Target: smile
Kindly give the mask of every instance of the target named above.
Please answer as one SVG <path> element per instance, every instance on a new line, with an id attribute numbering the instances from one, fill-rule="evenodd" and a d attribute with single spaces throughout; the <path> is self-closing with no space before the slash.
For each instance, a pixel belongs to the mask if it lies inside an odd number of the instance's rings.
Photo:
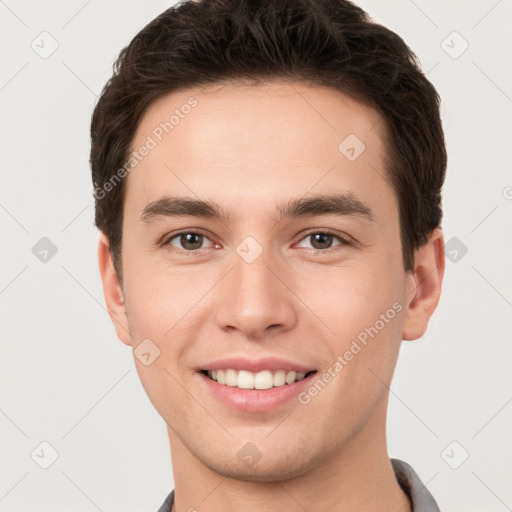
<path id="1" fill-rule="evenodd" d="M 316 373 L 316 369 L 307 373 L 294 371 L 278 370 L 273 372 L 269 370 L 263 370 L 256 373 L 246 370 L 224 369 L 217 370 L 204 370 L 201 372 L 211 379 L 223 385 L 227 386 L 236 387 L 240 389 L 250 389 L 263 390 L 290 384 L 300 381 L 311 374 Z"/>

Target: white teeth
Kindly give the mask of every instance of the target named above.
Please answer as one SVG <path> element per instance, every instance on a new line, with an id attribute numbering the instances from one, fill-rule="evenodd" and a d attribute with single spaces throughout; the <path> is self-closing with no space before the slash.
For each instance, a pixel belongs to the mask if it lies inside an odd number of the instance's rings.
<path id="1" fill-rule="evenodd" d="M 254 388 L 262 390 L 263 389 L 270 389 L 273 385 L 273 377 L 271 371 L 265 370 L 256 374 L 254 378 Z"/>
<path id="2" fill-rule="evenodd" d="M 291 371 L 286 374 L 286 383 L 289 384 L 293 383 L 296 379 L 297 374 L 295 371 Z"/>
<path id="3" fill-rule="evenodd" d="M 283 370 L 278 370 L 274 375 L 274 386 L 281 386 L 285 384 L 286 382 L 286 372 Z"/>
<path id="4" fill-rule="evenodd" d="M 242 370 L 238 372 L 238 376 L 237 387 L 244 389 L 254 389 L 254 379 L 255 381 L 254 374 L 251 372 Z M 219 370 L 217 371 L 221 371 L 223 370 Z M 228 371 L 230 370 L 225 370 Z M 236 376 L 236 371 L 235 374 Z"/>
<path id="5" fill-rule="evenodd" d="M 284 385 L 293 383 L 302 380 L 305 376 L 305 372 L 278 370 L 273 374 L 270 370 L 265 370 L 255 373 L 244 370 L 237 371 L 233 369 L 220 369 L 216 370 L 210 370 L 206 373 L 220 384 L 236 387 L 243 389 L 252 389 L 263 390 Z"/>
<path id="6" fill-rule="evenodd" d="M 225 372 L 225 384 L 233 387 L 237 386 L 237 373 L 235 370 L 231 369 L 227 369 Z"/>

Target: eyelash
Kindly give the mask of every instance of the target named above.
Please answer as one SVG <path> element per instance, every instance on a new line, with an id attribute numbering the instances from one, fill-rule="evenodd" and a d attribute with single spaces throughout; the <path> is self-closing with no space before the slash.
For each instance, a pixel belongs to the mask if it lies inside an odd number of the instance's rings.
<path id="1" fill-rule="evenodd" d="M 347 246 L 353 245 L 353 241 L 342 236 L 337 232 L 329 229 L 319 230 L 311 231 L 305 234 L 299 241 L 299 242 L 315 234 L 324 234 L 331 235 L 339 240 L 340 244 L 326 249 L 318 249 L 310 248 L 310 252 L 319 253 L 326 253 L 336 249 L 336 247 Z M 183 254 L 192 255 L 197 254 L 201 249 L 189 250 L 179 249 L 169 244 L 171 241 L 180 236 L 186 234 L 191 234 L 203 236 L 206 239 L 211 241 L 208 236 L 198 231 L 188 231 L 184 230 L 173 234 L 164 240 L 161 245 L 165 247 L 172 252 L 185 253 Z"/>

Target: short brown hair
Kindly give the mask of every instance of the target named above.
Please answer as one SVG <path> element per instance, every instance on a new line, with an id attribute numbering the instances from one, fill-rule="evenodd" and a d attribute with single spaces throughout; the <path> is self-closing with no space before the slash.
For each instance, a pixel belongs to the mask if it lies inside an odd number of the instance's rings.
<path id="1" fill-rule="evenodd" d="M 362 9 L 345 0 L 201 0 L 181 2 L 165 11 L 144 27 L 120 53 L 114 65 L 113 74 L 103 89 L 92 116 L 90 161 L 96 201 L 95 224 L 108 238 L 116 271 L 121 277 L 121 246 L 125 173 L 120 180 L 119 171 L 125 163 L 134 134 L 142 116 L 152 102 L 165 94 L 185 88 L 238 80 L 248 80 L 255 83 L 277 79 L 303 82 L 311 85 L 328 86 L 374 108 L 384 118 L 387 150 L 386 166 L 390 182 L 398 198 L 401 239 L 405 271 L 413 270 L 414 250 L 426 242 L 430 233 L 439 226 L 442 218 L 441 189 L 444 181 L 447 159 L 439 108 L 440 100 L 434 87 L 421 71 L 415 55 L 397 34 L 371 20 Z"/>

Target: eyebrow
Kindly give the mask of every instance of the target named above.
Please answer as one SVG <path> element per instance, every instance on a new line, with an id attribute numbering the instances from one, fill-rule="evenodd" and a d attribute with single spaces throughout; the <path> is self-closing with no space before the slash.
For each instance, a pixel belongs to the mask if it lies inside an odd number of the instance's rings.
<path id="1" fill-rule="evenodd" d="M 360 216 L 373 222 L 374 218 L 371 208 L 349 193 L 340 193 L 342 194 L 316 195 L 303 198 L 292 199 L 287 202 L 276 207 L 276 212 L 279 216 L 278 221 L 288 218 L 328 215 L 345 216 Z M 178 197 L 166 196 L 148 204 L 142 212 L 140 220 L 147 223 L 162 217 L 171 217 L 190 216 L 217 220 L 227 223 L 232 215 L 216 203 L 211 201 L 185 197 Z"/>

